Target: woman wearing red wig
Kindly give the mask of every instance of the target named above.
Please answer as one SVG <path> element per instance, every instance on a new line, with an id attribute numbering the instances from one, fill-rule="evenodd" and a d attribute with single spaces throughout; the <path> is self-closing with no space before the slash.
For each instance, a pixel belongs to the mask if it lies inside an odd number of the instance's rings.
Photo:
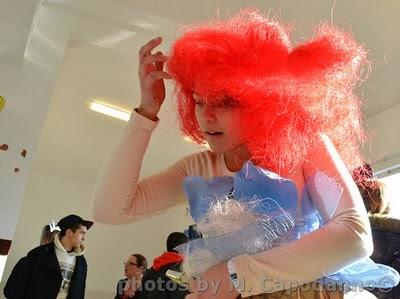
<path id="1" fill-rule="evenodd" d="M 247 10 L 232 18 L 187 28 L 182 36 L 173 45 L 168 58 L 154 49 L 161 43 L 161 37 L 152 40 L 139 51 L 139 76 L 141 84 L 141 104 L 133 113 L 121 141 L 104 167 L 98 180 L 94 196 L 94 213 L 96 220 L 104 223 L 117 224 L 129 223 L 149 213 L 162 210 L 185 200 L 182 185 L 183 178 L 196 175 L 206 178 L 232 175 L 241 169 L 246 161 L 252 161 L 255 165 L 274 172 L 293 181 L 300 194 L 304 187 L 306 179 L 317 172 L 324 172 L 342 187 L 341 201 L 327 225 L 294 242 L 253 255 L 240 255 L 225 263 L 220 263 L 210 268 L 203 277 L 212 286 L 200 292 L 197 284 L 193 283 L 191 298 L 230 298 L 258 296 L 265 298 L 344 298 L 341 291 L 295 289 L 287 294 L 283 290 L 293 287 L 293 281 L 301 285 L 319 279 L 371 254 L 372 244 L 368 219 L 360 194 L 348 170 L 362 164 L 358 148 L 364 137 L 360 119 L 360 102 L 353 92 L 366 60 L 366 50 L 348 34 L 331 25 L 322 25 L 317 28 L 312 39 L 296 47 L 291 46 L 287 29 L 277 22 L 264 17 L 256 11 Z M 141 164 L 152 133 L 158 122 L 157 116 L 165 97 L 164 79 L 175 80 L 180 123 L 183 133 L 199 144 L 208 143 L 210 150 L 187 156 L 155 175 L 140 179 Z M 235 277 L 246 284 L 245 288 L 236 289 L 233 285 Z"/>

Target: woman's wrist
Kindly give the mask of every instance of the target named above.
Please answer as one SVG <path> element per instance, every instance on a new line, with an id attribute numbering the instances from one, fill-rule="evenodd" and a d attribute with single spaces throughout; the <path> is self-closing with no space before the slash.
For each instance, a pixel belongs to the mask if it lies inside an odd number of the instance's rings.
<path id="1" fill-rule="evenodd" d="M 158 120 L 157 113 L 149 111 L 149 110 L 141 106 L 140 106 L 134 110 L 136 111 L 136 112 L 145 117 L 153 121 L 157 121 Z"/>
<path id="2" fill-rule="evenodd" d="M 240 283 L 238 278 L 237 273 L 236 267 L 233 261 L 232 260 L 228 260 L 227 262 L 227 266 L 231 281 L 236 290 L 239 290 L 240 286 Z"/>

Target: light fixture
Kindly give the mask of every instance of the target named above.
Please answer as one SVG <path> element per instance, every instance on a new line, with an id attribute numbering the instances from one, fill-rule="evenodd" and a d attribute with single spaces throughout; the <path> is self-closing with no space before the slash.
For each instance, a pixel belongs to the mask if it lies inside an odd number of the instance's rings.
<path id="1" fill-rule="evenodd" d="M 110 105 L 102 103 L 96 100 L 91 100 L 90 103 L 89 108 L 94 111 L 97 112 L 116 118 L 126 121 L 130 120 L 130 116 L 131 112 L 123 109 L 114 107 Z"/>

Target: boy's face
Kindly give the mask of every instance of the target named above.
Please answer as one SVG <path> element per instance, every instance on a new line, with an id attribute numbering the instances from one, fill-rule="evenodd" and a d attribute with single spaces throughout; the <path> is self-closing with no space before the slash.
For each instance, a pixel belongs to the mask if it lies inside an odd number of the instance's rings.
<path id="1" fill-rule="evenodd" d="M 67 235 L 71 243 L 72 247 L 77 248 L 79 248 L 81 245 L 84 240 L 85 242 L 85 237 L 87 232 L 87 228 L 85 226 L 81 225 L 74 233 L 72 230 L 68 230 L 67 233 Z"/>

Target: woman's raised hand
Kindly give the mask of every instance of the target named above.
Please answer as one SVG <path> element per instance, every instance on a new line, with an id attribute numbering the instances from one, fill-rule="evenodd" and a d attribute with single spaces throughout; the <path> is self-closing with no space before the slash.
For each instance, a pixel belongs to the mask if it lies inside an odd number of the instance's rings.
<path id="1" fill-rule="evenodd" d="M 167 60 L 167 56 L 163 55 L 161 51 L 152 54 L 153 49 L 162 43 L 161 36 L 151 40 L 142 47 L 139 52 L 139 69 L 138 73 L 140 81 L 141 95 L 141 102 L 137 112 L 150 119 L 155 120 L 157 119 L 157 115 L 165 98 L 165 88 L 164 79 L 170 79 L 173 77 L 163 70 L 164 65 Z"/>

